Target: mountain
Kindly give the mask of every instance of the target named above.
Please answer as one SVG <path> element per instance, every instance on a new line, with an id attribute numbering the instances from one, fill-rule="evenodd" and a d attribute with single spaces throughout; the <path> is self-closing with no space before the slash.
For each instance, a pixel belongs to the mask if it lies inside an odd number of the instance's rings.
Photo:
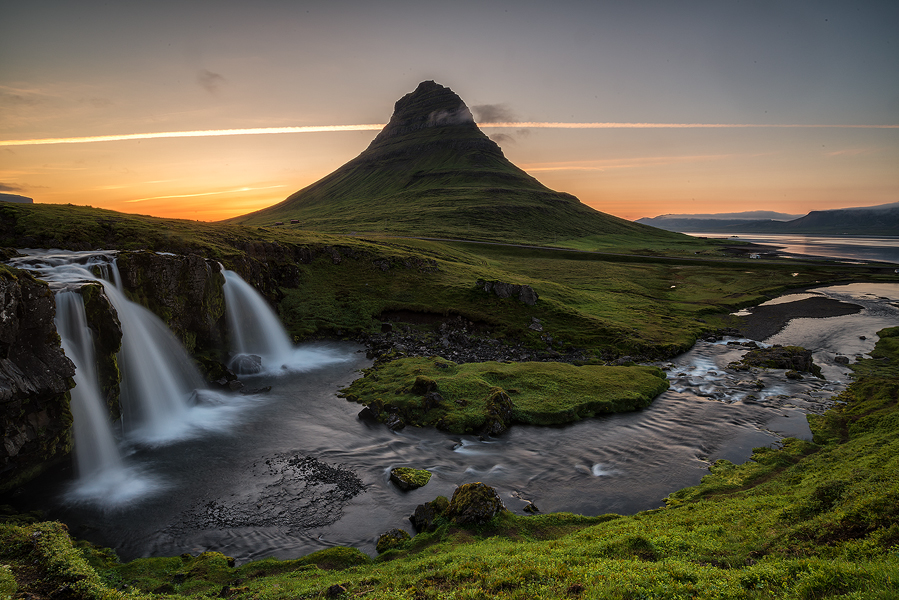
<path id="1" fill-rule="evenodd" d="M 596 211 L 569 194 L 553 191 L 507 160 L 498 145 L 481 132 L 464 102 L 451 89 L 427 80 L 397 102 L 391 120 L 360 155 L 328 175 L 270 208 L 227 220 L 236 223 L 262 225 L 298 221 L 298 227 L 326 232 L 383 232 L 392 234 L 540 243 L 596 235 L 644 236 L 665 239 L 658 230 Z"/>
<path id="2" fill-rule="evenodd" d="M 650 218 L 646 217 L 635 220 L 639 223 L 670 231 L 685 232 L 702 232 L 713 233 L 723 231 L 728 231 L 728 228 L 739 228 L 752 222 L 789 221 L 801 217 L 801 215 L 793 215 L 779 212 L 759 210 L 733 213 L 703 214 L 668 214 Z"/>
<path id="3" fill-rule="evenodd" d="M 899 202 L 875 206 L 813 211 L 804 216 L 785 220 L 772 216 L 761 216 L 753 219 L 733 218 L 739 215 L 759 214 L 765 211 L 754 211 L 750 213 L 735 213 L 715 215 L 664 215 L 652 218 L 641 218 L 637 222 L 671 231 L 731 234 L 744 233 L 762 234 L 766 233 L 824 235 L 883 235 L 894 236 L 899 235 Z M 782 213 L 769 213 L 773 215 L 782 215 Z"/>
<path id="4" fill-rule="evenodd" d="M 0 193 L 0 201 L 6 202 L 21 203 L 33 203 L 33 199 L 31 198 L 15 194 L 4 193 Z"/>

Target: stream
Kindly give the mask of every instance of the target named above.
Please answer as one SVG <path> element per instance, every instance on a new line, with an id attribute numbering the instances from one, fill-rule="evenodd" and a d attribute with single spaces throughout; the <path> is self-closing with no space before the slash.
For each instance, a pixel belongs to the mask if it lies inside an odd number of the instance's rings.
<path id="1" fill-rule="evenodd" d="M 726 367 L 747 351 L 736 339 L 697 343 L 689 352 L 658 365 L 667 370 L 671 387 L 644 410 L 589 419 L 563 427 L 514 426 L 502 436 L 485 440 L 409 426 L 398 432 L 356 418 L 361 407 L 336 395 L 371 364 L 361 346 L 346 342 L 304 344 L 294 349 L 290 367 L 241 377 L 247 389 L 272 388 L 257 394 L 211 394 L 203 402 L 192 433 L 163 441 L 125 435 L 118 443 L 129 476 L 121 481 L 119 493 L 100 498 L 78 493 L 79 484 L 71 467 L 60 469 L 34 482 L 16 501 L 44 509 L 49 517 L 67 523 L 73 535 L 116 550 L 121 560 L 216 550 L 243 562 L 267 557 L 292 558 L 335 545 L 354 546 L 373 556 L 378 535 L 397 526 L 413 533 L 408 517 L 418 504 L 452 493 L 458 484 L 480 480 L 498 489 L 506 507 L 520 514 L 529 500 L 544 513 L 565 511 L 593 516 L 611 512 L 627 514 L 663 506 L 666 494 L 699 482 L 711 463 L 722 458 L 738 463 L 748 459 L 754 447 L 775 445 L 784 437 L 811 438 L 805 414 L 824 412 L 852 378 L 847 367 L 834 361 L 835 355 L 864 356 L 873 348 L 879 328 L 899 324 L 899 284 L 856 284 L 816 289 L 813 293 L 863 306 L 859 314 L 819 319 L 795 319 L 766 343 L 799 344 L 812 350 L 827 379 L 787 380 L 783 370 L 735 371 Z M 391 467 L 427 468 L 434 474 L 426 487 L 402 493 L 388 481 Z"/>

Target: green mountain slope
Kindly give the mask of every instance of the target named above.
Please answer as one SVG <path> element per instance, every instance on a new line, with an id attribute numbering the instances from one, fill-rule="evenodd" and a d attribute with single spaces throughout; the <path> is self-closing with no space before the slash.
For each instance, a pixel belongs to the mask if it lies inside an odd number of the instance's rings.
<path id="1" fill-rule="evenodd" d="M 498 145 L 480 131 L 463 101 L 450 89 L 427 80 L 397 102 L 391 120 L 363 153 L 327 176 L 269 208 L 229 220 L 236 223 L 267 225 L 297 219 L 301 228 L 332 232 L 380 232 L 393 234 L 541 243 L 594 235 L 622 235 L 664 239 L 681 237 L 596 211 L 569 194 L 552 191 L 506 159 Z"/>

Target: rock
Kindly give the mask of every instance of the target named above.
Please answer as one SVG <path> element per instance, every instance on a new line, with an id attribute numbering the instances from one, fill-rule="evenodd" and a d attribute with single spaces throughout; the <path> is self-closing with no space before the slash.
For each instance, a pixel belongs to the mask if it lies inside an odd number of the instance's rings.
<path id="1" fill-rule="evenodd" d="M 429 482 L 431 475 L 430 471 L 405 467 L 391 468 L 390 475 L 390 481 L 400 489 L 404 491 L 410 491 L 424 486 Z"/>
<path id="2" fill-rule="evenodd" d="M 528 502 L 523 508 L 524 511 L 531 514 L 535 514 L 541 511 L 531 502 Z"/>
<path id="3" fill-rule="evenodd" d="M 411 393 L 423 396 L 428 393 L 437 390 L 437 384 L 435 380 L 426 376 L 418 375 L 410 389 Z"/>
<path id="4" fill-rule="evenodd" d="M 377 411 L 373 409 L 369 406 L 365 406 L 357 415 L 360 420 L 375 422 L 379 422 L 379 416 Z"/>
<path id="5" fill-rule="evenodd" d="M 486 292 L 491 293 L 500 298 L 514 298 L 526 304 L 531 306 L 535 305 L 540 296 L 528 285 L 511 284 L 498 281 L 487 281 L 479 279 L 476 282 L 476 287 Z"/>
<path id="6" fill-rule="evenodd" d="M 494 436 L 499 435 L 506 431 L 511 424 L 512 420 L 513 404 L 511 399 L 507 393 L 501 388 L 492 388 L 488 397 L 486 408 L 487 417 L 483 428 L 481 432 L 481 436 Z"/>
<path id="7" fill-rule="evenodd" d="M 405 422 L 396 414 L 392 414 L 388 416 L 385 422 L 386 426 L 390 429 L 394 431 L 399 431 L 405 427 Z"/>
<path id="8" fill-rule="evenodd" d="M 531 324 L 527 327 L 530 329 L 539 332 L 543 332 L 543 327 L 541 321 L 535 317 L 531 317 Z"/>
<path id="9" fill-rule="evenodd" d="M 436 391 L 430 391 L 423 397 L 422 402 L 422 408 L 426 411 L 431 410 L 440 406 L 440 404 L 444 402 L 444 398 Z"/>
<path id="10" fill-rule="evenodd" d="M 400 529 L 394 528 L 383 534 L 379 538 L 376 547 L 378 554 L 384 553 L 389 550 L 403 547 L 407 541 L 412 539 L 406 531 Z"/>
<path id="11" fill-rule="evenodd" d="M 118 252 L 116 261 L 121 277 L 123 287 L 130 299 L 141 304 L 153 312 L 165 322 L 191 355 L 200 350 L 216 351 L 224 346 L 225 318 L 224 277 L 218 263 L 193 254 L 162 254 L 148 251 Z"/>
<path id="12" fill-rule="evenodd" d="M 834 362 L 840 364 L 848 365 L 850 361 L 848 357 L 846 356 L 839 355 L 834 357 Z"/>
<path id="13" fill-rule="evenodd" d="M 803 379 L 802 375 L 798 372 L 794 370 L 788 370 L 785 374 L 785 375 L 788 379 L 795 380 L 801 380 Z"/>
<path id="14" fill-rule="evenodd" d="M 328 588 L 325 592 L 325 597 L 332 598 L 336 598 L 342 595 L 347 593 L 347 588 L 343 585 L 338 584 L 334 584 Z"/>
<path id="15" fill-rule="evenodd" d="M 730 363 L 729 368 L 736 368 L 740 364 L 746 367 L 775 368 L 811 373 L 819 377 L 821 376 L 820 366 L 814 364 L 811 351 L 798 346 L 782 346 L 776 345 L 769 348 L 761 348 L 753 349 L 746 353 L 738 363 Z"/>
<path id="16" fill-rule="evenodd" d="M 228 368 L 238 375 L 256 374 L 262 371 L 262 358 L 254 354 L 236 354 L 228 364 Z"/>
<path id="17" fill-rule="evenodd" d="M 18 269 L 0 266 L 0 430 L 2 437 L 0 448 L 0 491 L 7 491 L 35 477 L 71 453 L 71 418 L 69 389 L 73 387 L 74 365 L 63 353 L 54 322 L 55 312 L 54 296 L 47 284 Z"/>
<path id="18" fill-rule="evenodd" d="M 82 295 L 88 327 L 91 329 L 97 369 L 97 379 L 112 420 L 116 420 L 122 415 L 119 401 L 120 393 L 121 372 L 118 365 L 117 355 L 121 347 L 122 331 L 117 312 L 106 295 L 103 286 L 97 283 L 91 283 L 80 287 L 77 291 Z"/>
<path id="19" fill-rule="evenodd" d="M 434 500 L 417 506 L 412 516 L 408 518 L 417 532 L 432 532 L 436 530 L 436 526 L 434 522 L 438 516 L 444 515 L 449 505 L 449 500 L 443 496 L 439 496 Z"/>
<path id="20" fill-rule="evenodd" d="M 454 492 L 445 515 L 450 521 L 458 525 L 482 525 L 488 522 L 505 508 L 498 494 L 495 489 L 481 482 L 461 484 Z"/>

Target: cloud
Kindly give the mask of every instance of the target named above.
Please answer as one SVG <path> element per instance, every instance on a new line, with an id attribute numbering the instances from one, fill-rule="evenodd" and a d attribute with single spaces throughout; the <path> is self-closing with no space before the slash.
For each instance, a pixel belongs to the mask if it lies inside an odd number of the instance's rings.
<path id="1" fill-rule="evenodd" d="M 476 122 L 481 123 L 510 122 L 514 122 L 518 120 L 516 116 L 506 104 L 484 104 L 482 105 L 471 106 L 471 110 L 475 116 Z"/>
<path id="2" fill-rule="evenodd" d="M 15 184 L 4 183 L 0 182 L 0 192 L 18 192 L 25 191 L 23 187 Z"/>
<path id="3" fill-rule="evenodd" d="M 205 90 L 211 94 L 216 94 L 219 90 L 222 84 L 226 83 L 227 80 L 221 75 L 202 68 L 197 75 L 197 81 Z"/>
<path id="4" fill-rule="evenodd" d="M 515 143 L 516 141 L 513 135 L 502 133 L 497 133 L 489 136 L 491 140 L 492 140 L 498 144 L 509 143 Z"/>
<path id="5" fill-rule="evenodd" d="M 82 103 L 90 105 L 91 107 L 100 109 L 104 108 L 108 108 L 114 104 L 111 100 L 107 98 L 95 97 L 89 98 L 83 98 L 78 101 Z"/>
<path id="6" fill-rule="evenodd" d="M 445 110 L 435 111 L 430 114 L 428 118 L 428 122 L 429 126 L 459 125 L 465 123 L 472 123 L 474 120 L 470 111 L 463 103 L 457 109 L 449 111 Z"/>

